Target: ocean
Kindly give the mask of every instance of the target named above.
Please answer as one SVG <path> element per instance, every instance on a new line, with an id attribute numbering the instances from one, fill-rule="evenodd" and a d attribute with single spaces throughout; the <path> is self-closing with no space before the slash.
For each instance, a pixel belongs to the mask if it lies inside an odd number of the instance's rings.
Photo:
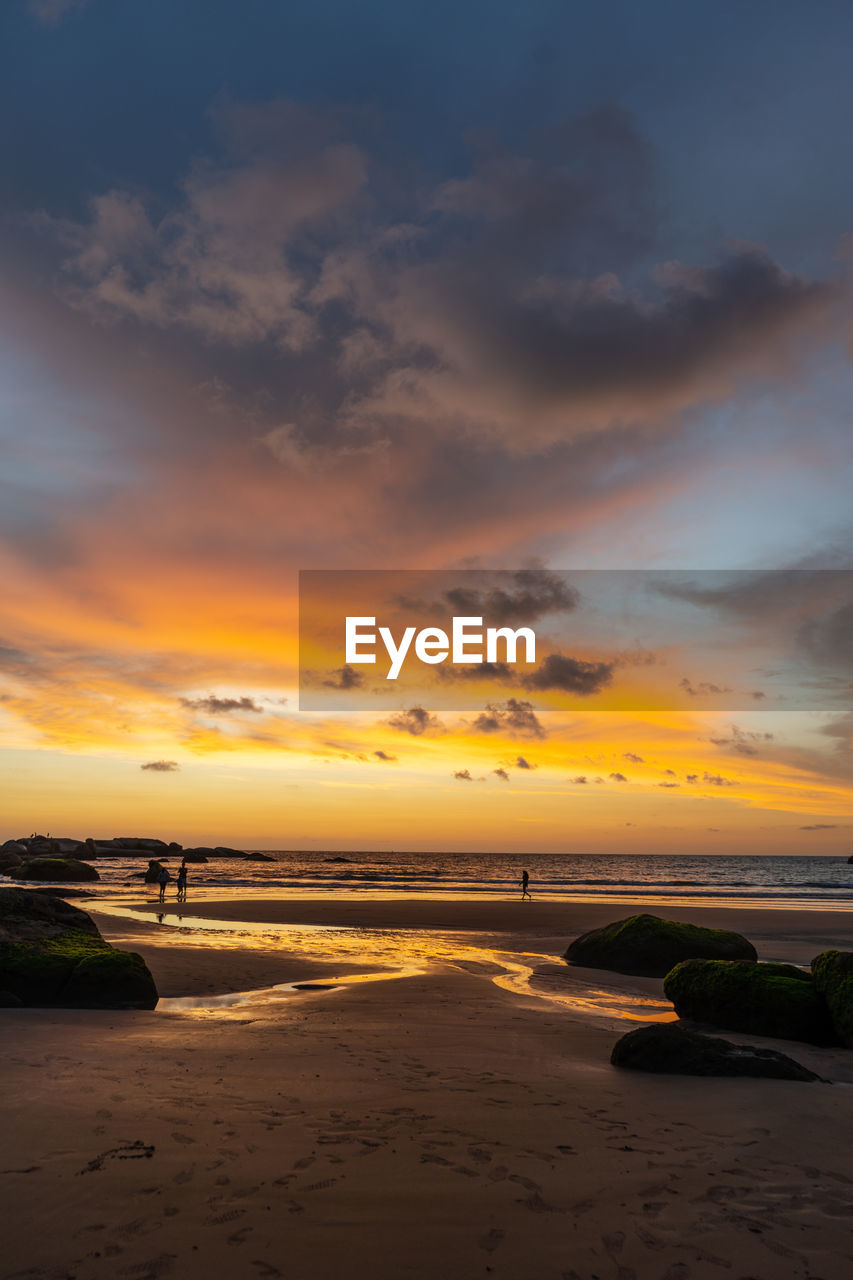
<path id="1" fill-rule="evenodd" d="M 528 869 L 533 898 L 670 903 L 717 903 L 839 909 L 853 909 L 853 866 L 842 857 L 818 857 L 655 855 L 591 855 L 347 852 L 269 850 L 275 862 L 256 862 L 222 858 L 189 866 L 190 897 L 208 899 L 232 895 L 259 897 L 444 896 L 496 899 L 519 896 L 521 869 Z M 157 891 L 153 886 L 141 886 L 138 876 L 147 864 L 138 858 L 97 859 L 96 863 L 102 882 L 91 887 L 97 895 L 132 897 Z M 175 876 L 181 855 L 174 855 L 166 861 Z"/>

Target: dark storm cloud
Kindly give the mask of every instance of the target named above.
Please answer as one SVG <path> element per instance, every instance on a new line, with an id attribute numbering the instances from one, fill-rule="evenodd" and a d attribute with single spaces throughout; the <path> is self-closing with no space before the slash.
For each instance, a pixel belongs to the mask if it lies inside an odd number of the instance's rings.
<path id="1" fill-rule="evenodd" d="M 199 711 L 211 715 L 227 714 L 233 712 L 240 712 L 258 714 L 263 714 L 264 709 L 248 696 L 237 698 L 221 698 L 213 695 L 203 698 L 192 699 L 184 698 L 179 699 L 181 705 L 190 710 Z"/>
<path id="2" fill-rule="evenodd" d="M 472 727 L 474 732 L 483 733 L 504 733 L 510 736 L 520 736 L 544 738 L 546 733 L 536 715 L 532 704 L 528 701 L 511 698 L 503 704 L 487 704 L 485 710 L 477 716 Z"/>
<path id="3" fill-rule="evenodd" d="M 179 770 L 179 764 L 174 761 L 159 760 L 141 764 L 140 769 L 144 771 L 161 772 L 174 772 Z"/>
<path id="4" fill-rule="evenodd" d="M 606 662 L 589 662 L 558 653 L 550 653 L 534 673 L 522 677 L 520 683 L 526 688 L 534 690 L 559 690 L 585 696 L 598 692 L 611 683 L 615 664 Z"/>
<path id="5" fill-rule="evenodd" d="M 387 724 L 394 728 L 414 736 L 420 736 L 443 731 L 444 726 L 440 720 L 421 706 L 415 706 L 394 715 L 388 719 Z"/>
<path id="6" fill-rule="evenodd" d="M 284 358 L 300 426 L 281 420 L 259 436 L 284 465 L 315 465 L 340 450 L 377 447 L 416 422 L 434 434 L 466 426 L 526 448 L 632 422 L 659 425 L 690 407 L 727 396 L 741 374 L 789 369 L 788 334 L 815 335 L 835 292 L 827 285 L 788 273 L 759 247 L 740 246 L 715 265 L 697 267 L 668 262 L 627 289 L 616 275 L 648 253 L 659 230 L 659 193 L 650 149 L 629 113 L 617 107 L 601 108 L 529 137 L 525 149 L 510 151 L 495 140 L 479 139 L 468 174 L 429 189 L 414 181 L 406 211 L 381 206 L 380 194 L 393 189 L 392 174 L 346 135 L 345 115 L 311 131 L 311 113 L 293 103 L 256 107 L 252 147 L 231 130 L 227 148 L 192 165 L 175 206 L 164 212 L 134 192 L 115 188 L 94 196 L 88 221 L 42 217 L 41 228 L 63 246 L 67 302 L 104 319 L 133 320 L 147 329 L 181 330 L 223 348 L 255 348 L 255 384 L 281 385 Z M 319 141 L 301 149 L 276 122 L 286 106 Z M 240 108 L 233 104 L 215 117 L 222 133 Z"/>

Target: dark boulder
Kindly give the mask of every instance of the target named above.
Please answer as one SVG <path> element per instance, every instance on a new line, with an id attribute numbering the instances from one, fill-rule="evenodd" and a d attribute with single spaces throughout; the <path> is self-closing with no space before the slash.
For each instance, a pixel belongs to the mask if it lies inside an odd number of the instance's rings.
<path id="1" fill-rule="evenodd" d="M 825 1002 L 838 1037 L 846 1047 L 853 1048 L 853 952 L 834 950 L 829 950 L 817 956 L 810 964 L 816 990 Z"/>
<path id="2" fill-rule="evenodd" d="M 0 873 L 7 874 L 12 870 L 22 865 L 24 858 L 11 850 L 0 850 Z"/>
<path id="3" fill-rule="evenodd" d="M 193 848 L 184 850 L 182 855 L 188 861 L 190 861 L 190 854 L 202 855 L 205 859 L 217 856 L 221 856 L 211 847 L 200 846 Z"/>
<path id="4" fill-rule="evenodd" d="M 28 851 L 26 845 L 19 841 L 9 839 L 0 846 L 0 855 L 5 854 L 14 854 L 22 858 L 26 858 Z"/>
<path id="5" fill-rule="evenodd" d="M 12 879 L 65 882 L 69 881 L 96 881 L 100 879 L 98 871 L 86 863 L 70 858 L 45 858 L 32 859 L 13 869 L 10 873 Z"/>
<path id="6" fill-rule="evenodd" d="M 262 862 L 271 863 L 276 861 L 276 859 L 268 855 L 261 852 L 253 852 L 241 856 L 246 860 L 256 862 Z"/>
<path id="7" fill-rule="evenodd" d="M 109 842 L 114 848 L 134 852 L 146 851 L 155 853 L 168 850 L 168 845 L 161 839 L 142 837 L 115 837 Z"/>
<path id="8" fill-rule="evenodd" d="M 664 919 L 650 914 L 638 914 L 589 931 L 573 941 L 565 953 L 566 962 L 586 967 L 605 969 L 634 975 L 662 977 L 681 961 L 693 958 L 729 960 L 756 960 L 757 954 L 751 943 L 738 933 Z"/>
<path id="9" fill-rule="evenodd" d="M 184 850 L 181 857 L 186 863 L 199 864 L 208 863 L 208 856 L 197 850 Z"/>
<path id="10" fill-rule="evenodd" d="M 826 1007 L 808 973 L 791 965 L 703 960 L 689 960 L 676 966 L 664 979 L 664 991 L 680 1017 L 731 1030 L 795 1040 L 822 1045 L 837 1044 L 838 1040 Z"/>
<path id="11" fill-rule="evenodd" d="M 616 1067 L 647 1072 L 699 1076 L 758 1077 L 809 1082 L 821 1079 L 817 1075 L 786 1056 L 774 1050 L 734 1044 L 726 1040 L 699 1034 L 670 1023 L 639 1028 L 623 1036 L 612 1049 L 611 1062 Z"/>
<path id="12" fill-rule="evenodd" d="M 161 871 L 166 869 L 160 861 L 156 860 L 149 860 L 148 868 L 144 874 L 144 882 L 150 884 L 158 883 L 158 878 Z"/>
<path id="13" fill-rule="evenodd" d="M 117 950 L 102 938 L 90 915 L 57 897 L 11 887 L 0 887 L 0 990 L 22 1004 L 42 1007 L 151 1009 L 157 1004 L 157 989 L 147 967 L 139 954 Z"/>
<path id="14" fill-rule="evenodd" d="M 241 858 L 245 856 L 245 851 L 222 846 L 216 846 L 212 852 L 216 857 L 230 857 Z"/>

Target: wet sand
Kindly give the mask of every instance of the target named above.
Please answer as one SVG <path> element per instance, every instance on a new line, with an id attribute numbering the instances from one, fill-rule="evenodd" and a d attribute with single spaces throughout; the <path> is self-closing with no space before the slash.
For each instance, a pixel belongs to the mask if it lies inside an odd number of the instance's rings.
<path id="1" fill-rule="evenodd" d="M 608 1064 L 612 1043 L 630 1024 L 602 1011 L 590 1015 L 521 986 L 499 986 L 502 957 L 532 952 L 531 968 L 563 974 L 558 951 L 582 927 L 630 913 L 630 904 L 545 904 L 534 923 L 529 904 L 358 901 L 340 903 L 198 903 L 185 908 L 208 918 L 330 926 L 358 920 L 375 946 L 348 973 L 372 974 L 405 946 L 409 928 L 416 960 L 409 977 L 349 983 L 216 1010 L 141 1013 L 2 1010 L 3 1147 L 0 1184 L 6 1219 L 0 1276 L 35 1280 L 225 1276 L 331 1280 L 345 1273 L 385 1280 L 404 1276 L 552 1280 L 843 1280 L 851 1273 L 853 1054 L 771 1041 L 836 1084 L 653 1077 L 618 1072 Z M 286 953 L 265 934 L 178 934 L 160 925 L 97 917 L 107 937 L 145 952 L 162 990 L 188 995 L 345 975 L 350 933 L 332 958 L 308 947 Z M 802 960 L 833 941 L 850 947 L 850 915 L 696 908 L 676 914 L 725 926 L 732 915 L 765 955 Z M 654 997 L 659 983 L 575 970 L 571 981 Z M 393 933 L 383 953 L 375 929 Z"/>

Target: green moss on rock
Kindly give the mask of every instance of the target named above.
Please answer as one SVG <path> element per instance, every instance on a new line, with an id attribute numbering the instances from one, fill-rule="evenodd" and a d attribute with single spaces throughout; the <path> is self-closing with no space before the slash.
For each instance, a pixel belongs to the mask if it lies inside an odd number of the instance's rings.
<path id="1" fill-rule="evenodd" d="M 817 956 L 810 964 L 816 989 L 825 1001 L 837 1035 L 846 1047 L 853 1048 L 853 952 L 834 950 L 829 950 Z"/>
<path id="2" fill-rule="evenodd" d="M 639 1028 L 623 1036 L 615 1045 L 611 1055 L 611 1064 L 621 1068 L 646 1072 L 702 1076 L 757 1077 L 803 1081 L 814 1081 L 821 1077 L 776 1050 L 736 1045 L 726 1040 L 697 1033 L 670 1023 Z"/>
<path id="3" fill-rule="evenodd" d="M 681 1017 L 727 1029 L 818 1044 L 834 1044 L 838 1042 L 828 1011 L 809 974 L 791 965 L 767 964 L 691 959 L 676 966 L 664 979 L 664 991 Z"/>
<path id="4" fill-rule="evenodd" d="M 692 958 L 756 961 L 757 953 L 749 940 L 734 932 L 664 919 L 645 913 L 632 916 L 587 932 L 571 943 L 565 954 L 566 962 L 586 967 L 606 969 L 637 975 L 663 977 L 679 962 Z"/>

